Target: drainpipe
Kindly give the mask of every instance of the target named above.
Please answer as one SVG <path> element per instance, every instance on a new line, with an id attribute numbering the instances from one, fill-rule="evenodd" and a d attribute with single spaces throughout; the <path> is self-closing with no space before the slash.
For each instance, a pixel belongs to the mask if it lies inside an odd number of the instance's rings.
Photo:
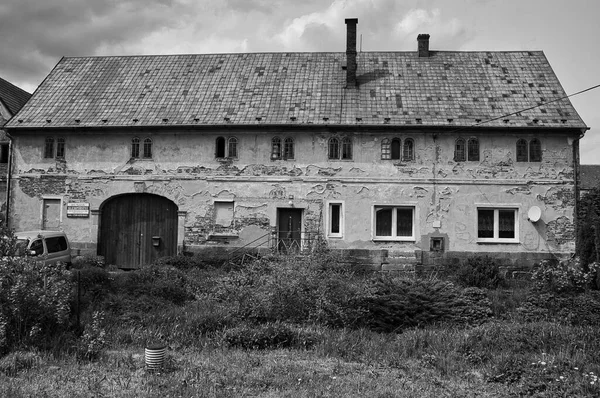
<path id="1" fill-rule="evenodd" d="M 9 140 L 9 152 L 7 168 L 7 178 L 6 195 L 6 199 L 5 222 L 7 229 L 9 226 L 10 202 L 11 180 L 11 175 L 13 151 L 12 149 L 13 145 L 13 139 L 11 135 L 5 130 L 6 135 Z"/>

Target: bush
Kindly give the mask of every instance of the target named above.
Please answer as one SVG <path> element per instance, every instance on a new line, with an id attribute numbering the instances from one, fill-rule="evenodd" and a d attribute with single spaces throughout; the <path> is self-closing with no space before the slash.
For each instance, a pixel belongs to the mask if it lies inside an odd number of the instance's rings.
<path id="1" fill-rule="evenodd" d="M 173 267 L 182 270 L 188 270 L 193 268 L 202 269 L 209 267 L 209 265 L 202 260 L 199 256 L 175 255 L 177 256 L 169 256 L 158 258 L 154 263 L 154 265 L 162 267 Z"/>
<path id="2" fill-rule="evenodd" d="M 367 326 L 375 331 L 384 332 L 398 332 L 411 327 L 420 327 L 436 323 L 442 323 L 476 324 L 482 322 L 491 316 L 491 305 L 484 292 L 474 289 L 460 291 L 452 283 L 435 279 L 413 279 L 394 277 L 382 277 L 375 282 L 370 295 L 365 301 L 365 305 L 368 312 Z"/>
<path id="3" fill-rule="evenodd" d="M 161 299 L 179 305 L 194 299 L 191 293 L 190 285 L 193 283 L 187 277 L 185 273 L 173 267 L 151 265 L 138 270 L 129 272 L 121 275 L 116 280 L 116 288 L 119 293 L 128 295 L 135 297 L 147 296 L 153 298 Z"/>
<path id="4" fill-rule="evenodd" d="M 246 349 L 266 349 L 289 348 L 309 348 L 315 344 L 319 339 L 318 333 L 303 329 L 296 329 L 291 326 L 284 323 L 277 322 L 273 323 L 269 322 L 264 324 L 256 325 L 251 325 L 245 324 L 234 328 L 228 329 L 224 332 L 223 339 L 227 346 Z"/>
<path id="5" fill-rule="evenodd" d="M 542 291 L 561 293 L 580 293 L 591 287 L 594 282 L 599 269 L 600 269 L 600 264 L 596 263 L 589 264 L 587 271 L 582 267 L 578 257 L 557 262 L 546 260 L 541 261 L 539 265 L 532 274 L 532 278 L 535 288 Z"/>
<path id="6" fill-rule="evenodd" d="M 106 267 L 105 261 L 103 256 L 97 256 L 87 254 L 83 256 L 78 256 L 73 259 L 72 263 L 73 269 L 79 269 L 88 267 L 89 268 L 100 268 L 102 269 Z"/>
<path id="7" fill-rule="evenodd" d="M 455 274 L 456 281 L 463 286 L 491 289 L 496 288 L 504 283 L 504 279 L 499 270 L 498 266 L 492 258 L 488 256 L 479 256 L 469 258 L 466 262 L 460 265 Z"/>
<path id="8" fill-rule="evenodd" d="M 364 296 L 367 285 L 349 271 L 341 268 L 329 268 L 317 258 L 282 258 L 279 263 L 276 259 L 256 261 L 241 269 L 216 278 L 211 295 L 217 300 L 229 302 L 234 309 L 236 317 L 255 322 L 289 322 L 293 323 L 312 322 L 339 327 L 356 325 L 366 312 L 359 306 L 360 298 Z"/>
<path id="9" fill-rule="evenodd" d="M 43 346 L 55 336 L 68 329 L 70 313 L 70 301 L 72 296 L 73 284 L 69 273 L 62 264 L 50 265 L 44 265 L 27 258 L 9 258 L 0 260 L 0 351 L 6 351 L 19 344 L 38 346 Z"/>

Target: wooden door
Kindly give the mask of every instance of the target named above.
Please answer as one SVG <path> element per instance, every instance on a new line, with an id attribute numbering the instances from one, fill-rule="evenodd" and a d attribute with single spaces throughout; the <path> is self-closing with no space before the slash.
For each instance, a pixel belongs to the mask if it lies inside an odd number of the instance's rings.
<path id="1" fill-rule="evenodd" d="M 61 200 L 59 199 L 43 199 L 43 209 L 42 230 L 58 230 L 60 227 L 60 222 Z"/>
<path id="2" fill-rule="evenodd" d="M 110 199 L 103 205 L 102 209 L 100 230 L 99 251 L 105 258 L 106 264 L 113 264 L 123 268 L 137 268 L 151 263 L 159 257 L 175 255 L 177 248 L 177 207 L 172 201 L 157 195 L 140 193 L 118 196 Z"/>
<path id="3" fill-rule="evenodd" d="M 279 251 L 285 253 L 293 253 L 301 250 L 301 232 L 302 210 L 303 209 L 280 208 L 278 210 L 278 244 L 277 246 Z"/>

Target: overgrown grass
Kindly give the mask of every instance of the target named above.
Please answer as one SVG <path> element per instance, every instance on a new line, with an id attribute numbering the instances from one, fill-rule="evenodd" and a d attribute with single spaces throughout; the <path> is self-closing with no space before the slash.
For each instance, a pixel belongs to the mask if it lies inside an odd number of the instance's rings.
<path id="1" fill-rule="evenodd" d="M 600 396 L 597 376 L 600 371 L 600 320 L 595 311 L 600 305 L 598 292 L 560 293 L 507 284 L 495 289 L 465 288 L 437 278 L 414 279 L 393 275 L 358 274 L 339 266 L 331 258 L 267 259 L 236 270 L 221 270 L 175 258 L 162 265 L 128 273 L 109 273 L 99 268 L 82 266 L 80 275 L 82 320 L 85 335 L 74 349 L 47 351 L 21 346 L 0 359 L 0 396 L 111 396 L 122 397 L 147 396 L 284 396 L 293 397 L 332 396 L 457 396 L 539 396 Z M 159 341 L 168 344 L 169 357 L 162 371 L 152 373 L 144 368 L 143 349 L 147 343 Z"/>

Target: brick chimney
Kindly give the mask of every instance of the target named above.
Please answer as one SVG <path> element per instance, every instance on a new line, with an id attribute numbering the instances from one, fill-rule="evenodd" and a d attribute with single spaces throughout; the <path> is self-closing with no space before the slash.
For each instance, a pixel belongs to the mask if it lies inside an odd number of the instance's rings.
<path id="1" fill-rule="evenodd" d="M 429 57 L 429 41 L 430 35 L 428 34 L 419 34 L 417 38 L 418 44 L 418 57 Z"/>
<path id="2" fill-rule="evenodd" d="M 357 35 L 356 28 L 358 21 L 357 17 L 350 19 L 344 19 L 347 26 L 347 46 L 346 50 L 347 66 L 346 76 L 347 88 L 355 87 L 357 83 L 356 77 L 357 67 L 357 58 L 356 43 Z"/>

